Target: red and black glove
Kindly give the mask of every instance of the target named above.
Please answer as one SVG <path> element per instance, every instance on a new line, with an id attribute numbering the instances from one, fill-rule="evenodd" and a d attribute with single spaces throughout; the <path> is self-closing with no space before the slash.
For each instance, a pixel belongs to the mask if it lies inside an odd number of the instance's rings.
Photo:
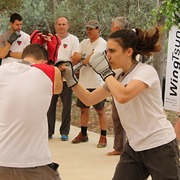
<path id="1" fill-rule="evenodd" d="M 54 35 L 52 36 L 50 41 L 47 41 L 47 48 L 49 56 L 49 60 L 54 61 L 52 62 L 56 62 L 58 57 L 58 50 L 61 44 L 61 40 L 59 36 L 58 35 Z"/>
<path id="2" fill-rule="evenodd" d="M 36 44 L 34 43 L 39 44 L 43 46 L 44 46 L 45 42 L 45 41 L 41 34 L 42 32 L 39 30 L 34 30 L 31 35 L 30 38 L 30 43 L 32 44 Z"/>
<path id="3" fill-rule="evenodd" d="M 16 31 L 12 33 L 8 40 L 8 42 L 12 45 L 14 41 L 18 39 L 21 35 L 20 32 Z"/>

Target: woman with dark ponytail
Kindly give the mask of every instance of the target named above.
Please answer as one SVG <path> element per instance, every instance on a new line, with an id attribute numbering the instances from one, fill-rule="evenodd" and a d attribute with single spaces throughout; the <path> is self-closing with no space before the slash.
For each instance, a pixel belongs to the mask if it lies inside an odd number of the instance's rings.
<path id="1" fill-rule="evenodd" d="M 159 42 L 160 32 L 158 27 L 156 27 L 150 31 L 144 31 L 139 28 L 135 28 L 134 30 L 122 29 L 109 35 L 107 43 L 107 54 L 95 53 L 89 58 L 89 63 L 92 67 L 102 78 L 105 82 L 102 86 L 91 93 L 86 91 L 75 79 L 69 62 L 61 69 L 64 76 L 74 92 L 86 105 L 91 105 L 95 104 L 108 96 L 112 95 L 123 127 L 125 129 L 127 136 L 127 141 L 115 171 L 113 180 L 146 180 L 150 174 L 153 180 L 180 180 L 180 172 L 179 151 L 175 133 L 172 124 L 168 121 L 163 109 L 160 81 L 156 70 L 151 66 L 137 61 L 136 58 L 137 54 L 149 56 L 156 52 L 160 52 L 160 46 Z M 117 69 L 120 68 L 124 71 L 119 75 L 114 75 L 113 69 Z"/>

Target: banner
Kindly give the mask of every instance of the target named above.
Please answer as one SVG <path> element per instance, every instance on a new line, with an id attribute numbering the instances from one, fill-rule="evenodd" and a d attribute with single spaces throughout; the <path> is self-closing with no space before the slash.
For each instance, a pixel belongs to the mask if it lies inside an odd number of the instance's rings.
<path id="1" fill-rule="evenodd" d="M 176 26 L 172 26 L 172 27 L 169 33 L 168 48 L 167 60 L 166 73 L 165 93 L 164 103 L 164 107 L 166 110 L 177 111 L 175 112 L 180 112 L 180 29 Z"/>

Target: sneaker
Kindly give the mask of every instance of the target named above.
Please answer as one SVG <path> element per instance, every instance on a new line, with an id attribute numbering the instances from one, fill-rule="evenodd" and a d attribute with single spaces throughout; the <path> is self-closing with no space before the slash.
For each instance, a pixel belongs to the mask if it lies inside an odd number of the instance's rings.
<path id="1" fill-rule="evenodd" d="M 106 136 L 101 135 L 100 138 L 99 142 L 97 146 L 99 148 L 101 148 L 106 147 L 107 143 L 107 141 Z"/>
<path id="2" fill-rule="evenodd" d="M 61 140 L 64 141 L 68 141 L 69 137 L 68 139 L 68 135 L 62 134 L 61 136 Z"/>
<path id="3" fill-rule="evenodd" d="M 107 153 L 107 157 L 108 156 L 121 155 L 121 152 L 116 150 L 114 150 L 112 151 Z"/>
<path id="4" fill-rule="evenodd" d="M 74 143 L 87 142 L 88 140 L 88 136 L 83 136 L 81 132 L 80 132 L 77 137 L 76 136 L 74 140 L 72 140 L 72 143 Z"/>

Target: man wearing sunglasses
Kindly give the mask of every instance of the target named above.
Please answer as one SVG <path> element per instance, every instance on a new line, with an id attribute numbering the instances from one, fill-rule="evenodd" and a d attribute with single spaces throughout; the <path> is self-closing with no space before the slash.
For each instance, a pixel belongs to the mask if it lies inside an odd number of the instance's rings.
<path id="1" fill-rule="evenodd" d="M 93 53 L 93 52 L 102 51 L 106 50 L 106 41 L 101 37 L 100 36 L 100 23 L 96 20 L 90 20 L 85 24 L 87 39 L 85 39 L 80 43 L 80 47 L 79 51 L 76 55 L 79 57 L 77 54 L 79 54 L 84 58 L 80 59 L 77 58 L 77 61 L 83 60 L 85 62 L 89 55 Z M 101 77 L 94 72 L 92 68 L 88 65 L 84 66 L 81 67 L 79 74 L 79 81 L 85 88 L 91 92 L 101 85 L 102 83 Z M 81 131 L 78 135 L 72 142 L 72 143 L 76 143 L 87 142 L 88 140 L 87 130 L 88 126 L 89 116 L 89 111 L 90 107 L 88 106 L 87 106 L 78 99 L 77 98 L 77 103 L 76 105 L 80 108 L 81 112 L 81 118 L 80 116 L 81 126 Z M 100 127 L 100 138 L 97 147 L 100 148 L 106 147 L 107 143 L 106 136 L 106 116 L 104 108 L 105 99 L 99 103 L 93 106 L 95 109 L 98 115 Z M 72 59 L 76 59 L 75 57 Z"/>

